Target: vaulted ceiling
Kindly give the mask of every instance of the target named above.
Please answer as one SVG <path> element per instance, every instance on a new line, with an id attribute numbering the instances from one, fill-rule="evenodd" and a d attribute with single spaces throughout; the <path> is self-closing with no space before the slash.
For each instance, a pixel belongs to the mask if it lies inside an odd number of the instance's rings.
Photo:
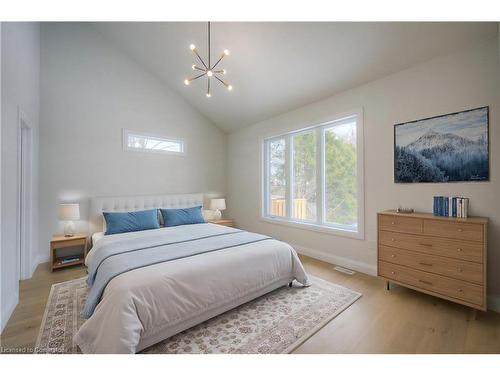
<path id="1" fill-rule="evenodd" d="M 212 98 L 205 98 L 206 80 L 201 79 L 188 86 L 183 85 L 184 79 L 193 75 L 191 65 L 196 62 L 189 48 L 191 42 L 196 45 L 203 57 L 207 55 L 207 23 L 187 23 L 173 22 L 151 23 L 132 22 L 128 23 L 93 23 L 94 27 L 106 38 L 177 92 L 215 124 L 226 131 L 234 130 L 376 79 L 463 47 L 497 36 L 497 23 L 293 23 L 212 23 L 212 54 L 215 58 L 226 48 L 231 51 L 222 66 L 227 69 L 227 80 L 235 89 L 230 93 L 221 85 L 213 85 Z"/>

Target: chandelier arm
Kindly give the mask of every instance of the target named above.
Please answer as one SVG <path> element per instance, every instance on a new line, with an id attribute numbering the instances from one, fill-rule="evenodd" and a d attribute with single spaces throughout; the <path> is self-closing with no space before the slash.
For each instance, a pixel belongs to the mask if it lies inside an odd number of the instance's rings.
<path id="1" fill-rule="evenodd" d="M 207 66 L 196 50 L 197 49 L 193 50 L 193 52 L 198 58 L 205 68 L 208 70 L 208 67 Z"/>
<path id="2" fill-rule="evenodd" d="M 207 82 L 208 80 L 207 95 L 209 98 L 210 96 L 210 77 L 208 77 Z"/>
<path id="3" fill-rule="evenodd" d="M 228 87 L 228 84 L 218 77 L 216 76 L 214 76 L 217 80 L 221 82 L 225 87 Z"/>
<path id="4" fill-rule="evenodd" d="M 187 80 L 190 82 L 195 80 L 205 75 L 205 73 L 204 73 L 202 74 L 201 74 L 193 78 Z"/>
<path id="5" fill-rule="evenodd" d="M 226 55 L 224 54 L 222 54 L 222 55 L 217 62 L 213 65 L 212 69 L 214 69 Z"/>
<path id="6" fill-rule="evenodd" d="M 218 74 L 223 74 L 224 70 L 223 68 L 222 70 L 218 70 L 216 71 L 212 70 L 213 73 Z"/>
<path id="7" fill-rule="evenodd" d="M 201 71 L 206 72 L 206 70 L 197 66 L 196 65 L 194 69 L 197 70 Z"/>

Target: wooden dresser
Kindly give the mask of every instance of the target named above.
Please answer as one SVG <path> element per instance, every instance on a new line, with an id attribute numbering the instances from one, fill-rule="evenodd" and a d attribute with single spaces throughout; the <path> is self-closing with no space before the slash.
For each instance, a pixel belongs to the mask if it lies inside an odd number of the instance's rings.
<path id="1" fill-rule="evenodd" d="M 400 214 L 390 211 L 378 213 L 378 275 L 391 282 L 429 294 L 485 311 L 487 310 L 486 291 L 487 229 L 488 219 L 480 217 L 459 218 L 439 217 L 424 213 Z"/>

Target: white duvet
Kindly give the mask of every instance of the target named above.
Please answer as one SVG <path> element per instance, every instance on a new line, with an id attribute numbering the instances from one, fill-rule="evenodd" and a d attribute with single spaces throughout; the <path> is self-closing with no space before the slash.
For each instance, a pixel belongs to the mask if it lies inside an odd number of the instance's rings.
<path id="1" fill-rule="evenodd" d="M 74 341 L 84 353 L 134 353 L 165 339 L 195 325 L 284 285 L 295 279 L 307 286 L 307 276 L 295 251 L 290 245 L 276 240 L 266 240 L 148 266 L 130 271 L 113 278 L 105 288 L 103 296 L 94 313 L 82 326 L 75 336 Z M 122 241 L 123 239 L 153 236 L 160 231 L 176 231 L 176 227 L 108 236 L 105 241 Z M 91 250 L 88 257 L 92 257 L 95 250 Z"/>

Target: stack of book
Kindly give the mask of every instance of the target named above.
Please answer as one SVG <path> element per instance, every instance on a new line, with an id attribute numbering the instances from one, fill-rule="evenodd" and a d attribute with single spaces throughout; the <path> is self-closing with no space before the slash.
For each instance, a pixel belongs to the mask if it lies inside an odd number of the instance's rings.
<path id="1" fill-rule="evenodd" d="M 468 216 L 468 212 L 469 198 L 461 197 L 433 196 L 433 214 L 436 216 L 447 216 L 452 217 L 465 218 Z"/>
<path id="2" fill-rule="evenodd" d="M 60 261 L 61 264 L 65 264 L 73 262 L 80 260 L 80 256 L 72 256 L 64 258 Z"/>

